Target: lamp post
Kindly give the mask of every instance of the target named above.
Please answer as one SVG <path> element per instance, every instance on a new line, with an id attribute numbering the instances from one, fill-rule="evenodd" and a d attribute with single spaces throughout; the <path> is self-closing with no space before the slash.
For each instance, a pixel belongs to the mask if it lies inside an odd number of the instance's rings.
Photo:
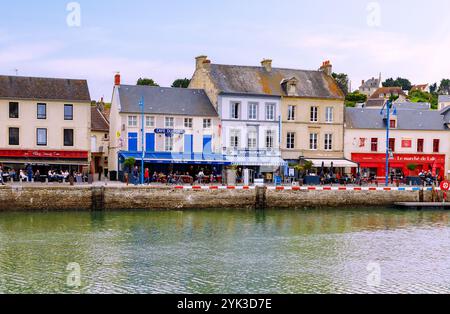
<path id="1" fill-rule="evenodd" d="M 390 141 L 390 121 L 391 111 L 390 113 L 393 103 L 389 99 L 383 107 L 381 111 L 381 115 L 385 114 L 384 113 L 384 109 L 387 107 L 386 129 L 386 153 L 385 184 L 387 186 L 389 186 L 389 173 L 390 175 L 389 168 L 389 159 L 391 158 Z M 394 110 L 394 115 L 396 115 L 396 110 Z"/>
<path id="2" fill-rule="evenodd" d="M 141 110 L 141 148 L 142 154 L 141 163 L 140 182 L 142 184 L 144 184 L 144 168 L 145 150 L 145 144 L 144 140 L 145 132 L 145 125 L 144 127 L 145 121 L 145 106 L 144 97 L 142 97 L 139 103 L 139 106 Z"/>

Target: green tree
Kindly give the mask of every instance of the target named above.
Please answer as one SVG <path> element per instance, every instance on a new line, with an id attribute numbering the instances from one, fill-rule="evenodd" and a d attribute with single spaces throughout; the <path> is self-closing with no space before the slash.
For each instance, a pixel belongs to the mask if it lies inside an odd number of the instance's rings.
<path id="1" fill-rule="evenodd" d="M 348 107 L 356 107 L 354 106 L 358 103 L 365 103 L 367 100 L 367 95 L 362 94 L 358 91 L 355 91 L 355 92 L 347 94 L 346 98 L 345 99 L 345 105 Z"/>
<path id="2" fill-rule="evenodd" d="M 185 78 L 183 79 L 178 79 L 174 81 L 171 87 L 176 88 L 188 88 L 190 83 L 190 79 Z"/>
<path id="3" fill-rule="evenodd" d="M 433 94 L 437 93 L 438 89 L 437 83 L 433 83 L 435 84 L 431 84 L 430 87 L 430 93 Z"/>
<path id="4" fill-rule="evenodd" d="M 135 158 L 129 157 L 131 158 L 127 158 L 124 162 L 124 167 L 126 171 L 126 172 L 131 173 L 131 171 L 135 166 L 136 162 Z"/>
<path id="5" fill-rule="evenodd" d="M 398 77 L 395 81 L 393 78 L 391 78 L 387 79 L 382 85 L 384 86 L 382 87 L 400 87 L 404 90 L 408 90 L 408 91 L 412 89 L 412 83 L 407 79 Z"/>
<path id="6" fill-rule="evenodd" d="M 142 86 L 150 86 L 159 87 L 159 86 L 153 79 L 145 78 L 139 78 L 137 82 L 137 85 Z"/>
<path id="7" fill-rule="evenodd" d="M 450 94 L 450 79 L 442 79 L 442 80 L 439 87 L 438 92 L 440 94 L 446 94 L 446 95 Z"/>
<path id="8" fill-rule="evenodd" d="M 415 103 L 422 102 L 426 102 L 431 104 L 432 109 L 437 109 L 438 105 L 438 95 L 434 93 L 434 94 L 429 93 L 418 90 L 414 90 L 409 93 L 408 100 Z"/>
<path id="9" fill-rule="evenodd" d="M 332 73 L 332 76 L 336 81 L 338 85 L 341 89 L 343 91 L 344 95 L 346 95 L 348 94 L 349 86 L 349 82 L 348 75 L 344 73 Z"/>

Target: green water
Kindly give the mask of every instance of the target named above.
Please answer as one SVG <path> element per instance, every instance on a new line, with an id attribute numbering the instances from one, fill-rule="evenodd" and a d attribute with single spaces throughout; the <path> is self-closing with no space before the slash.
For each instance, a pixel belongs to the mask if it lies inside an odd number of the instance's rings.
<path id="1" fill-rule="evenodd" d="M 271 211 L 256 213 L 252 211 L 131 212 L 90 213 L 0 213 L 0 293 L 396 293 L 450 293 L 450 212 L 427 212 L 368 209 L 362 210 Z M 80 287 L 74 287 L 67 267 L 71 262 L 80 265 Z M 369 278 L 374 264 L 379 266 L 375 282 Z"/>

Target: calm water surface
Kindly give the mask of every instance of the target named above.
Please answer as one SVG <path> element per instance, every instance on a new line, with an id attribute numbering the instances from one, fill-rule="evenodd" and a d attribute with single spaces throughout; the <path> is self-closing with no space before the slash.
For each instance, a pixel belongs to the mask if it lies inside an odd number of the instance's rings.
<path id="1" fill-rule="evenodd" d="M 357 210 L 271 211 L 264 212 L 242 211 L 138 212 L 102 213 L 0 213 L 0 293 L 398 293 L 450 293 L 450 212 L 405 212 L 390 210 L 363 209 Z M 81 268 L 81 288 L 67 287 L 68 263 L 78 263 Z M 369 281 L 371 269 L 367 266 L 379 264 L 381 272 L 380 281 Z"/>

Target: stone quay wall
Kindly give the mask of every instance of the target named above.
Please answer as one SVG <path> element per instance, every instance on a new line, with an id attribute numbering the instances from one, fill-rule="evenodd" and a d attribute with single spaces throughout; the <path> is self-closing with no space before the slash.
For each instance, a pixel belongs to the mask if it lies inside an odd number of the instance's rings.
<path id="1" fill-rule="evenodd" d="M 5 186 L 0 188 L 0 211 L 87 211 L 104 210 L 108 211 L 123 210 L 178 210 L 201 209 L 263 209 L 267 208 L 288 209 L 296 209 L 326 207 L 387 206 L 393 205 L 397 202 L 431 202 L 433 192 L 428 189 L 391 189 L 387 190 L 379 189 L 368 190 L 354 189 L 294 189 L 234 187 L 136 187 L 132 186 L 124 187 L 64 186 L 25 186 L 21 187 Z"/>

